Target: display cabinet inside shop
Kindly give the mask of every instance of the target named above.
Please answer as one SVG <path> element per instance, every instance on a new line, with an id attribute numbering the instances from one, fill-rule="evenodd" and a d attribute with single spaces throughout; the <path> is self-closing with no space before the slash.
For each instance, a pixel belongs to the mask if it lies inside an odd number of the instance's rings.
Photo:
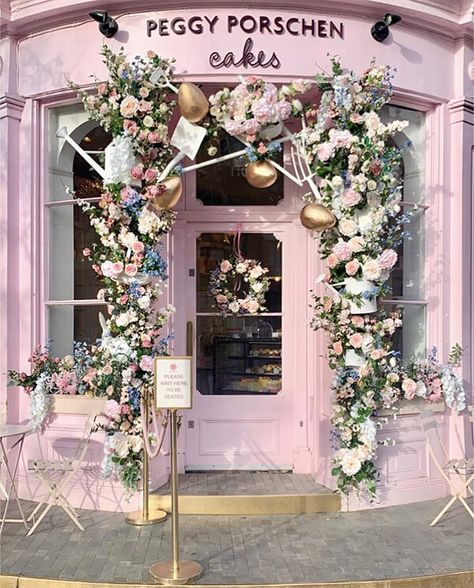
<path id="1" fill-rule="evenodd" d="M 237 339 L 233 337 L 217 336 L 213 342 L 213 359 L 214 363 L 213 378 L 213 393 L 219 395 L 269 395 L 278 393 L 281 389 L 282 377 L 282 367 L 281 338 L 271 337 L 273 338 Z"/>

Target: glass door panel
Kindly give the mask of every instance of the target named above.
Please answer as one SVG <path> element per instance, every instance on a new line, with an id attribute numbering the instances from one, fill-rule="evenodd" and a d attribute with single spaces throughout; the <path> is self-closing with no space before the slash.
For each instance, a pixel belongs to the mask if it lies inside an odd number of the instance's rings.
<path id="1" fill-rule="evenodd" d="M 274 395 L 282 389 L 282 243 L 271 233 L 246 233 L 241 235 L 240 248 L 244 258 L 257 260 L 269 270 L 270 288 L 266 295 L 266 312 L 255 315 L 244 315 L 223 317 L 213 305 L 213 301 L 208 292 L 210 272 L 215 269 L 222 259 L 227 259 L 233 252 L 233 233 L 203 233 L 197 238 L 196 283 L 197 310 L 196 325 L 197 357 L 197 386 L 200 393 L 206 395 Z"/>

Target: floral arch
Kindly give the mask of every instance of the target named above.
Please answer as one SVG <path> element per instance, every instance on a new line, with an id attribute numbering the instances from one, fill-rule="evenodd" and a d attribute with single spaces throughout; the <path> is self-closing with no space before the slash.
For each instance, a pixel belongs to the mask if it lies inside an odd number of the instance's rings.
<path id="1" fill-rule="evenodd" d="M 32 374 L 9 373 L 12 381 L 30 392 L 36 425 L 41 426 L 47 414 L 47 394 L 62 392 L 65 383 L 78 392 L 108 397 L 103 427 L 107 434 L 104 471 L 117 471 L 126 490 L 136 490 L 148 423 L 142 423 L 144 391 L 152 391 L 153 356 L 169 353 L 168 340 L 160 334 L 174 307 L 157 308 L 156 302 L 166 285 L 168 268 L 160 253 L 162 237 L 172 228 L 176 215 L 173 209 L 181 195 L 184 156 L 192 160 L 206 135 L 211 140 L 221 128 L 242 141 L 242 155 L 248 158 L 246 175 L 250 184 L 261 188 L 271 184 L 279 172 L 308 190 L 300 217 L 305 227 L 316 232 L 319 251 L 328 266 L 314 294 L 312 329 L 324 329 L 328 337 L 328 362 L 334 371 L 332 424 L 338 447 L 333 471 L 341 492 L 364 489 L 374 496 L 378 472 L 374 462 L 378 445 L 377 430 L 383 422 L 375 417 L 381 408 L 395 409 L 399 399 L 423 398 L 428 402 L 441 398 L 458 410 L 465 408 L 462 382 L 452 369 L 460 360 L 460 348 L 455 345 L 448 363 L 441 366 L 434 357 L 416 358 L 402 366 L 390 340 L 402 321 L 397 314 L 384 311 L 380 302 L 388 292 L 388 277 L 397 260 L 396 246 L 403 237 L 407 215 L 400 214 L 401 186 L 397 173 L 402 155 L 391 139 L 407 125 L 401 121 L 383 124 L 378 113 L 392 94 L 390 68 L 372 64 L 360 75 L 345 71 L 335 58 L 332 73 L 314 78 L 321 92 L 321 104 L 306 104 L 298 97 L 308 89 L 309 81 L 297 81 L 278 87 L 252 75 L 232 89 L 224 88 L 207 99 L 196 85 L 173 81 L 172 63 L 152 53 L 129 60 L 121 50 L 117 55 L 105 46 L 103 51 L 110 78 L 97 81 L 92 91 L 78 89 L 88 115 L 114 136 L 105 163 L 103 191 L 97 208 L 82 202 L 97 234 L 97 242 L 84 253 L 104 285 L 97 296 L 107 307 L 107 317 L 101 317 L 102 337 L 92 346 L 77 343 L 73 356 L 58 359 L 39 349 L 32 355 Z M 286 140 L 292 144 L 292 170 L 282 167 L 272 157 Z M 176 100 L 182 115 L 172 137 L 167 133 Z M 302 119 L 302 130 L 293 134 L 284 125 L 291 117 Z"/>

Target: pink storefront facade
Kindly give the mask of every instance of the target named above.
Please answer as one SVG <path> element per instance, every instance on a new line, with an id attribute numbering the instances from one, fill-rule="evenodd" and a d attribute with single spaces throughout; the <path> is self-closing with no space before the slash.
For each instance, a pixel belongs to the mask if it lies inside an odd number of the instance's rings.
<path id="1" fill-rule="evenodd" d="M 31 348 L 51 337 L 57 355 L 69 354 L 73 340 L 94 336 L 100 303 L 91 296 L 86 271 L 77 260 L 84 228 L 64 187 L 73 187 L 80 171 L 72 149 L 54 135 L 64 125 L 78 143 L 100 141 L 68 84 L 69 79 L 86 88 L 92 75 L 105 76 L 100 51 L 104 39 L 87 12 L 106 8 L 119 24 L 119 32 L 106 43 L 115 50 L 122 46 L 129 55 L 145 54 L 148 49 L 176 60 L 176 78 L 199 83 L 208 94 L 250 72 L 279 84 L 297 78 L 311 79 L 320 70 L 329 70 L 329 55 L 339 55 L 345 67 L 361 72 L 372 60 L 395 67 L 394 97 L 383 116 L 411 121 L 403 140 L 406 144 L 404 206 L 421 210 L 410 241 L 405 244 L 392 298 L 384 303 L 403 307 L 405 324 L 399 343 L 402 354 L 423 354 L 434 345 L 443 360 L 456 341 L 465 349 L 462 369 L 468 404 L 472 404 L 474 247 L 473 241 L 474 59 L 472 44 L 473 11 L 470 2 L 409 1 L 401 3 L 361 1 L 351 2 L 253 2 L 245 10 L 226 0 L 216 5 L 208 2 L 120 2 L 2 1 L 0 121 L 0 228 L 5 251 L 1 258 L 0 363 L 2 420 L 13 423 L 28 420 L 28 399 L 19 389 L 6 387 L 6 369 L 27 369 Z M 317 482 L 332 489 L 330 430 L 330 373 L 325 360 L 325 335 L 309 330 L 311 291 L 324 268 L 313 237 L 299 222 L 302 191 L 286 177 L 268 199 L 262 194 L 255 205 L 246 194 L 222 199 L 222 191 L 206 192 L 204 182 L 226 183 L 225 172 L 216 166 L 209 177 L 193 172 L 185 175 L 185 194 L 177 206 L 178 219 L 166 242 L 169 284 L 162 300 L 178 309 L 170 326 L 176 356 L 193 350 L 196 360 L 196 391 L 193 408 L 184 415 L 179 458 L 182 471 L 223 469 L 281 470 L 312 474 Z M 205 274 L 226 237 L 239 227 L 249 250 L 258 252 L 271 267 L 279 290 L 259 328 L 267 329 L 257 351 L 233 338 L 236 332 L 256 333 L 257 322 L 222 325 L 204 301 Z M 399 418 L 390 420 L 383 431 L 397 443 L 380 450 L 377 463 L 381 473 L 377 507 L 447 496 L 448 487 L 430 464 L 418 418 L 419 404 L 403 406 Z M 99 434 L 88 455 L 91 466 L 70 490 L 74 503 L 89 509 L 129 510 L 137 504 L 125 501 L 118 482 L 99 477 L 103 448 Z M 83 431 L 78 398 L 56 400 L 56 416 L 44 435 L 51 452 L 66 452 L 71 439 Z M 436 405 L 436 415 L 451 456 L 473 455 L 472 427 L 467 416 Z M 259 354 L 269 358 L 266 377 L 220 380 L 219 357 L 238 356 L 250 364 Z M 372 39 L 369 28 L 387 12 L 401 14 L 402 20 L 383 44 Z M 37 450 L 35 436 L 27 438 L 19 480 L 22 497 L 34 497 L 37 489 L 23 465 Z M 166 455 L 152 464 L 152 487 L 165 483 L 168 473 Z M 348 509 L 369 507 L 352 498 L 343 504 Z M 290 151 L 284 148 L 283 163 L 290 163 Z"/>

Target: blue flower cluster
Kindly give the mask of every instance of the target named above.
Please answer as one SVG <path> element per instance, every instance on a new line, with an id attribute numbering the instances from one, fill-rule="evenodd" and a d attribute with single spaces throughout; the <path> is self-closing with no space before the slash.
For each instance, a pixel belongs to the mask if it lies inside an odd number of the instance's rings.
<path id="1" fill-rule="evenodd" d="M 147 275 L 160 277 L 162 279 L 167 279 L 167 263 L 160 254 L 158 250 L 152 248 L 147 246 L 145 249 L 145 255 L 142 268 L 143 273 L 147 274 Z"/>
<path id="2" fill-rule="evenodd" d="M 141 295 L 142 294 L 140 286 L 136 280 L 132 280 L 130 283 L 128 290 L 128 294 L 130 298 L 134 300 L 138 299 Z"/>
<path id="3" fill-rule="evenodd" d="M 140 410 L 140 406 L 141 394 L 139 389 L 132 387 L 128 387 L 129 402 L 135 412 L 139 412 Z"/>
<path id="4" fill-rule="evenodd" d="M 124 202 L 124 205 L 128 213 L 132 214 L 136 214 L 141 211 L 142 205 L 142 197 L 139 193 L 134 190 L 130 190 L 128 195 Z"/>

